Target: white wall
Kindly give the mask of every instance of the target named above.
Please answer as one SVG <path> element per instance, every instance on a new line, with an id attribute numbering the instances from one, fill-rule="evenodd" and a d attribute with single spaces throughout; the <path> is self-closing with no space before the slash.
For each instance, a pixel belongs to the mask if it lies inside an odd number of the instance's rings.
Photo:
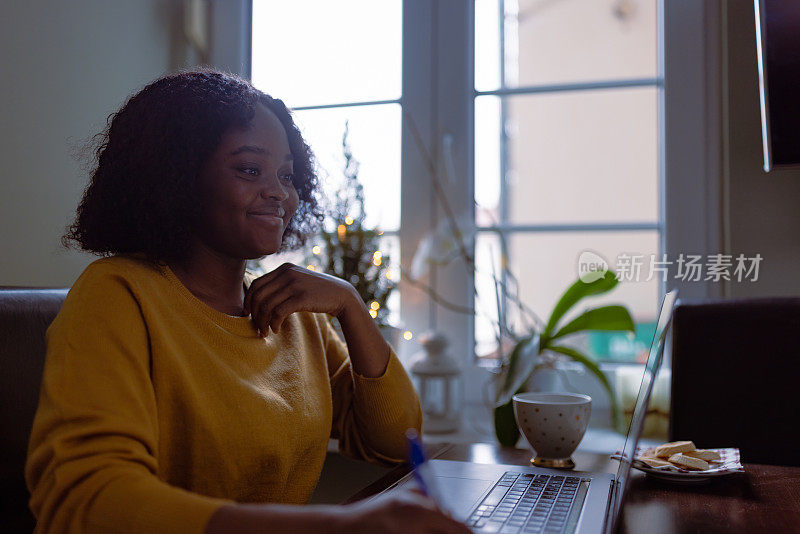
<path id="1" fill-rule="evenodd" d="M 201 57 L 185 42 L 183 30 L 183 0 L 108 1 L 104 0 L 25 0 L 0 3 L 0 198 L 0 285 L 70 286 L 93 256 L 63 249 L 59 239 L 72 219 L 88 178 L 87 163 L 75 156 L 92 136 L 103 129 L 107 116 L 118 109 L 127 97 L 164 73 L 199 63 Z M 242 0 L 216 0 L 204 5 L 211 16 L 209 63 L 237 72 L 246 72 L 250 67 L 241 60 L 249 56 L 240 37 L 247 20 L 249 2 Z"/>

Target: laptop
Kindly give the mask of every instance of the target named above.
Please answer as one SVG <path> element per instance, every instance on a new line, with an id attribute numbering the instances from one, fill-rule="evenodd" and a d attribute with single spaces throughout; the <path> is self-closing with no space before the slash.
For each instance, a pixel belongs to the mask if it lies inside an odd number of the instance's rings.
<path id="1" fill-rule="evenodd" d="M 665 339 L 678 291 L 672 290 L 663 300 L 655 332 L 618 469 L 616 474 L 569 471 L 499 464 L 484 464 L 433 459 L 428 462 L 435 478 L 442 501 L 440 505 L 451 513 L 453 517 L 466 523 L 474 532 L 507 534 L 568 533 L 614 533 L 621 513 L 633 458 L 642 430 L 647 407 L 653 390 L 654 378 L 662 362 Z M 384 492 L 394 491 L 414 482 L 410 473 Z"/>

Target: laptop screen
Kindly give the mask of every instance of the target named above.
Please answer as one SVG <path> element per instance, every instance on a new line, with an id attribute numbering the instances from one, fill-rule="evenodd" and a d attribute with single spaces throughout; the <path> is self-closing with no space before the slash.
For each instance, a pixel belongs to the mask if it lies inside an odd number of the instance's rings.
<path id="1" fill-rule="evenodd" d="M 662 362 L 666 332 L 669 324 L 678 291 L 674 290 L 666 294 L 663 300 L 656 329 L 639 390 L 632 418 L 627 435 L 615 481 L 616 489 L 612 494 L 610 508 L 612 521 L 607 522 L 611 530 L 615 529 L 624 498 L 634 454 L 642 431 L 647 408 L 652 392 L 655 376 Z"/>

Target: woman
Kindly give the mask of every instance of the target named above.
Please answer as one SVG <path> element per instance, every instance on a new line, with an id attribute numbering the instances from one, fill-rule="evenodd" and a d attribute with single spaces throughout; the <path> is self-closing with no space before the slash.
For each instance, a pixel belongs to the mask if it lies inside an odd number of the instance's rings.
<path id="1" fill-rule="evenodd" d="M 397 462 L 405 456 L 403 431 L 421 426 L 420 405 L 407 375 L 380 334 L 353 287 L 338 279 L 287 264 L 245 285 L 245 261 L 299 245 L 321 218 L 314 196 L 316 184 L 311 154 L 285 106 L 237 78 L 211 70 L 169 75 L 145 87 L 113 115 L 97 149 L 97 164 L 66 239 L 105 257 L 91 264 L 77 280 L 47 335 L 47 357 L 39 405 L 30 441 L 26 475 L 39 532 L 341 532 L 356 531 L 467 532 L 466 528 L 440 513 L 431 502 L 415 494 L 347 507 L 298 507 L 310 498 L 322 466 L 329 436 L 338 437 L 343 453 L 378 462 Z M 332 330 L 324 314 L 338 317 L 347 347 Z"/>

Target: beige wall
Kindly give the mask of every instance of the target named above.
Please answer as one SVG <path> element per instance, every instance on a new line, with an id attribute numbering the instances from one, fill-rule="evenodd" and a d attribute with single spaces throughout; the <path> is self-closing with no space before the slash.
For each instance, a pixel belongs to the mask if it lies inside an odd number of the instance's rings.
<path id="1" fill-rule="evenodd" d="M 70 2 L 48 1 L 3 2 L 0 11 L 0 103 L 0 240 L 0 285 L 69 286 L 92 258 L 88 255 L 65 251 L 60 244 L 60 237 L 71 220 L 88 177 L 84 165 L 74 157 L 88 139 L 103 128 L 107 115 L 117 109 L 131 92 L 187 60 L 181 41 L 181 3 L 176 0 L 138 0 L 133 2 L 94 0 L 78 0 Z"/>
<path id="2" fill-rule="evenodd" d="M 200 55 L 184 40 L 184 0 L 70 0 L 25 0 L 0 3 L 0 154 L 0 285 L 69 286 L 94 257 L 62 248 L 60 237 L 71 220 L 88 179 L 86 164 L 75 156 L 91 137 L 103 129 L 107 116 L 118 109 L 128 96 L 164 73 L 201 63 Z M 248 49 L 242 35 L 246 28 L 248 0 L 206 0 L 200 3 L 208 14 L 209 47 L 207 63 L 238 73 L 247 72 Z"/>
<path id="3" fill-rule="evenodd" d="M 742 297 L 789 295 L 800 295 L 800 169 L 788 170 L 775 170 L 767 174 L 762 171 L 763 159 L 761 142 L 755 46 L 755 31 L 752 0 L 729 0 L 727 4 L 728 82 L 728 154 L 729 214 L 727 218 L 730 249 L 734 254 L 743 253 L 750 256 L 760 253 L 763 258 L 759 280 L 730 285 L 729 297 Z"/>

